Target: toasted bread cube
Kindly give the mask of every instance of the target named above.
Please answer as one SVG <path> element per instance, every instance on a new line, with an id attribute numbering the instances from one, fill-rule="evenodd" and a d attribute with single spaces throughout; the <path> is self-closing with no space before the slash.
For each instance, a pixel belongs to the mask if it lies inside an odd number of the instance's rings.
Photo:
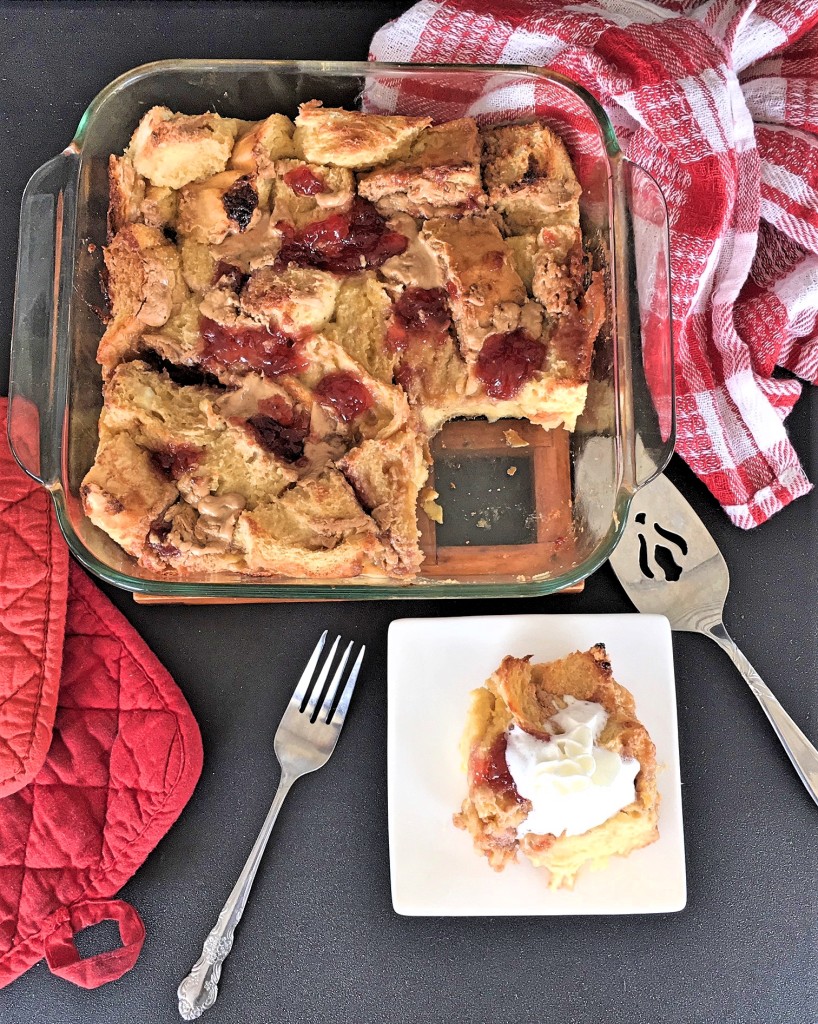
<path id="1" fill-rule="evenodd" d="M 140 208 L 145 196 L 146 188 L 145 179 L 137 173 L 131 160 L 126 157 L 118 157 L 112 154 L 109 158 L 109 188 L 108 233 L 110 238 L 125 225 L 133 223 L 141 219 Z"/>
<path id="2" fill-rule="evenodd" d="M 333 321 L 325 329 L 326 336 L 339 345 L 374 378 L 385 384 L 391 384 L 395 362 L 394 354 L 386 347 L 386 335 L 391 306 L 391 299 L 374 272 L 370 271 L 362 274 L 349 276 L 342 281 L 337 297 Z"/>
<path id="3" fill-rule="evenodd" d="M 149 226 L 156 227 L 162 229 L 173 225 L 177 214 L 177 202 L 179 193 L 175 190 L 167 187 L 149 185 L 145 191 L 145 195 L 140 207 L 140 213 L 142 221 Z"/>
<path id="4" fill-rule="evenodd" d="M 506 237 L 505 242 L 511 254 L 515 269 L 524 283 L 527 290 L 531 292 L 534 275 L 535 264 L 538 248 L 536 234 L 513 235 Z"/>
<path id="5" fill-rule="evenodd" d="M 245 313 L 264 324 L 269 323 L 282 330 L 299 334 L 305 330 L 320 330 L 332 317 L 340 284 L 339 279 L 333 274 L 310 268 L 302 268 L 292 265 L 282 270 L 264 267 L 252 273 L 241 294 L 241 307 Z"/>
<path id="6" fill-rule="evenodd" d="M 207 179 L 185 186 L 180 190 L 176 229 L 180 235 L 204 243 L 218 245 L 229 235 L 246 232 L 257 224 L 261 215 L 258 209 L 259 195 L 253 180 L 237 171 L 224 171 Z"/>
<path id="7" fill-rule="evenodd" d="M 336 108 L 324 108 L 320 101 L 311 101 L 300 105 L 294 137 L 295 144 L 308 162 L 358 169 L 372 167 L 407 155 L 412 143 L 423 129 L 432 123 L 430 118 L 374 115 Z"/>
<path id="8" fill-rule="evenodd" d="M 194 366 L 200 361 L 203 346 L 200 330 L 200 296 L 192 295 L 185 300 L 162 327 L 143 331 L 140 347 L 142 351 L 152 351 L 168 361 L 182 365 Z"/>
<path id="9" fill-rule="evenodd" d="M 294 125 L 289 118 L 281 114 L 273 114 L 264 120 L 250 125 L 247 129 L 240 133 L 233 148 L 228 167 L 248 175 L 266 174 L 271 170 L 273 162 L 282 158 L 295 157 L 297 152 L 293 142 Z"/>
<path id="10" fill-rule="evenodd" d="M 410 336 L 406 347 L 399 355 L 395 375 L 396 380 L 407 394 L 428 437 L 434 435 L 446 421 L 457 416 L 470 414 L 463 404 L 468 384 L 468 375 L 466 365 L 450 335 L 444 333 L 431 342 L 424 338 Z"/>
<path id="11" fill-rule="evenodd" d="M 577 205 L 581 190 L 564 144 L 551 130 L 542 123 L 536 122 L 526 125 L 512 125 L 483 129 L 483 146 L 484 179 L 489 195 L 489 201 L 503 216 L 509 231 L 516 234 L 529 232 L 552 222 L 555 214 L 573 208 L 578 211 Z"/>
<path id="12" fill-rule="evenodd" d="M 152 523 L 178 496 L 177 489 L 150 457 L 149 453 L 139 446 L 125 433 L 108 434 L 102 431 L 96 461 L 83 480 L 80 490 L 84 509 L 90 520 L 108 534 L 129 554 L 138 556 L 142 550 Z"/>
<path id="13" fill-rule="evenodd" d="M 600 272 L 594 272 L 590 285 L 577 304 L 573 304 L 569 312 L 557 318 L 547 341 L 548 352 L 546 366 L 548 372 L 558 378 L 587 384 L 590 374 L 594 344 L 606 317 L 606 309 L 604 275 Z"/>
<path id="14" fill-rule="evenodd" d="M 137 223 L 124 226 L 103 253 L 108 277 L 108 291 L 114 317 L 134 316 L 147 326 L 162 326 L 187 297 L 188 292 L 182 276 L 178 251 L 164 236 L 160 230 Z"/>
<path id="15" fill-rule="evenodd" d="M 239 122 L 233 119 L 223 118 L 216 114 L 186 115 L 173 112 L 167 108 L 158 106 L 150 109 L 143 117 L 133 135 L 126 153 L 137 171 L 155 185 L 178 189 L 189 183 L 209 177 L 224 170 L 230 157 Z"/>
<path id="16" fill-rule="evenodd" d="M 537 235 L 537 252 L 534 258 L 534 269 L 531 286 L 533 294 L 549 313 L 559 315 L 569 312 L 574 306 L 582 288 L 584 275 L 584 254 L 579 224 L 563 223 L 543 227 Z"/>
<path id="17" fill-rule="evenodd" d="M 461 350 L 467 361 L 476 356 L 486 335 L 490 332 L 508 328 L 500 326 L 500 319 L 507 318 L 507 305 L 521 307 L 527 300 L 525 285 L 514 267 L 514 261 L 497 226 L 485 216 L 457 220 L 435 218 L 428 221 L 420 233 L 442 264 L 448 283 L 450 302 Z"/>
<path id="18" fill-rule="evenodd" d="M 214 432 L 208 424 L 201 407 L 205 399 L 215 399 L 219 395 L 211 389 L 198 386 L 181 387 L 175 384 L 161 371 L 157 371 L 140 359 L 119 365 L 105 388 L 105 402 L 100 421 L 101 431 L 126 433 L 141 446 L 155 451 L 175 444 L 180 446 L 182 435 L 189 446 L 204 447 L 212 441 Z"/>
<path id="19" fill-rule="evenodd" d="M 329 466 L 320 475 L 304 479 L 277 498 L 241 515 L 236 530 L 236 540 L 244 552 L 249 572 L 297 577 L 353 577 L 359 575 L 376 555 L 380 546 L 377 542 L 375 524 L 360 506 L 351 487 L 337 470 Z"/>
<path id="20" fill-rule="evenodd" d="M 295 127 L 290 119 L 280 114 L 274 114 L 263 121 L 251 125 L 237 138 L 228 167 L 252 176 L 255 180 L 259 195 L 259 206 L 267 210 L 275 174 L 276 162 L 283 159 L 294 158 L 298 155 L 292 137 Z"/>
<path id="21" fill-rule="evenodd" d="M 185 498 L 195 504 L 201 497 L 216 493 L 240 493 L 243 498 L 242 508 L 250 507 L 277 494 L 298 478 L 298 472 L 288 463 L 267 450 L 247 421 L 258 412 L 264 396 L 277 393 L 275 386 L 257 379 L 239 395 L 229 392 L 232 401 L 224 406 L 225 393 L 205 385 L 175 383 L 164 373 L 137 359 L 118 367 L 106 388 L 100 431 L 125 433 L 140 446 L 157 454 Z"/>
<path id="22" fill-rule="evenodd" d="M 108 324 L 99 344 L 96 357 L 97 361 L 103 368 L 103 377 L 107 378 L 118 364 L 138 353 L 143 348 L 142 341 L 145 325 L 134 316 L 123 316 L 113 318 Z"/>
<path id="23" fill-rule="evenodd" d="M 98 347 L 97 360 L 103 367 L 103 376 L 107 380 L 117 365 L 140 354 L 152 353 L 181 366 L 196 366 L 201 358 L 202 342 L 200 331 L 199 297 L 191 296 L 184 300 L 179 307 L 160 328 L 149 328 L 135 316 L 125 316 L 113 319 L 107 327 Z"/>
<path id="24" fill-rule="evenodd" d="M 192 292 L 202 293 L 212 287 L 215 269 L 217 261 L 207 244 L 195 240 L 191 238 L 180 238 L 179 252 L 182 272 L 185 282 Z"/>
<path id="25" fill-rule="evenodd" d="M 428 476 L 427 452 L 419 435 L 409 429 L 384 438 L 366 440 L 346 454 L 336 465 L 351 483 L 359 499 L 377 524 L 382 542 L 391 553 L 389 568 L 393 576 L 414 575 L 420 568 L 423 556 L 418 544 L 417 506 L 418 496 Z"/>
<path id="26" fill-rule="evenodd" d="M 486 207 L 486 198 L 480 175 L 480 145 L 476 123 L 471 117 L 425 128 L 415 140 L 407 157 L 376 169 L 362 176 L 359 182 L 359 193 L 374 202 L 382 214 L 387 215 L 397 212 L 405 212 L 417 217 L 468 213 Z"/>

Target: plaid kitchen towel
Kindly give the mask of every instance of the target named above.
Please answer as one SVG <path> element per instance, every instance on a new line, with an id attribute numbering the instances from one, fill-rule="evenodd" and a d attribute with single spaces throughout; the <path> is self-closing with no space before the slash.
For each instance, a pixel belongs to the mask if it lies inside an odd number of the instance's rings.
<path id="1" fill-rule="evenodd" d="M 598 97 L 607 110 L 625 152 L 658 180 L 669 204 L 677 382 L 678 450 L 740 528 L 756 526 L 811 488 L 782 424 L 802 390 L 801 380 L 817 382 L 818 357 L 818 0 L 707 0 L 664 0 L 660 5 L 638 0 L 423 0 L 377 32 L 370 48 L 373 60 L 546 65 L 573 78 Z"/>

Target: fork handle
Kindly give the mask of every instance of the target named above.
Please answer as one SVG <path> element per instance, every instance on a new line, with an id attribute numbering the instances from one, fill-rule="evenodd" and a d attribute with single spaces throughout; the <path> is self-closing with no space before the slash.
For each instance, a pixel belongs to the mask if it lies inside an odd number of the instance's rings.
<path id="1" fill-rule="evenodd" d="M 749 686 L 765 713 L 806 789 L 814 801 L 818 804 L 818 751 L 794 722 L 729 635 L 723 624 L 719 622 L 703 631 L 726 652 Z"/>
<path id="2" fill-rule="evenodd" d="M 257 871 L 280 809 L 295 779 L 291 776 L 282 774 L 277 791 L 258 837 L 237 881 L 220 914 L 215 925 L 206 938 L 201 955 L 177 990 L 179 1013 L 184 1020 L 195 1020 L 215 1003 L 218 993 L 218 984 L 223 964 L 233 945 L 235 930 L 244 912 Z"/>

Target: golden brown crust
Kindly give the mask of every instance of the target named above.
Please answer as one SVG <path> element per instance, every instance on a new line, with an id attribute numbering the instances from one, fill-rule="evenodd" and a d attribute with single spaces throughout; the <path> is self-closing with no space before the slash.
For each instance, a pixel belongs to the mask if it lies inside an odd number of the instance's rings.
<path id="1" fill-rule="evenodd" d="M 161 327 L 188 295 L 182 274 L 178 251 L 164 236 L 160 230 L 133 222 L 122 228 L 104 251 L 108 293 L 114 318 L 135 316 L 146 326 Z"/>
<path id="2" fill-rule="evenodd" d="M 321 475 L 305 479 L 282 495 L 278 502 L 259 505 L 254 511 L 241 514 L 235 535 L 245 551 L 248 572 L 267 575 L 272 571 L 285 576 L 321 578 L 353 577 L 359 575 L 378 552 L 375 525 L 360 507 L 351 488 L 337 470 L 328 467 Z"/>
<path id="3" fill-rule="evenodd" d="M 531 804 L 520 797 L 509 783 L 510 779 L 503 770 L 506 731 L 512 720 L 511 714 L 501 699 L 487 686 L 473 691 L 461 745 L 462 759 L 469 778 L 469 792 L 459 812 L 453 816 L 453 823 L 470 834 L 476 851 L 486 857 L 491 867 L 498 871 L 516 860 L 518 848 L 517 829 L 530 811 Z"/>
<path id="4" fill-rule="evenodd" d="M 269 267 L 264 267 L 252 273 L 242 291 L 240 299 L 242 310 L 259 322 L 269 324 L 277 328 L 297 334 L 307 330 L 321 330 L 332 317 L 340 284 L 339 280 L 335 275 L 319 270 L 289 266 L 283 272 Z"/>
<path id="5" fill-rule="evenodd" d="M 430 118 L 373 115 L 336 108 L 326 108 L 318 101 L 310 101 L 299 106 L 294 141 L 308 162 L 357 169 L 369 168 L 406 155 L 412 143 L 423 129 L 432 123 Z"/>
<path id="6" fill-rule="evenodd" d="M 394 560 L 390 558 L 392 573 L 397 576 L 414 575 L 419 571 L 422 557 L 418 544 L 417 506 L 419 493 L 428 475 L 426 452 L 418 435 L 412 431 L 405 430 L 386 438 L 366 440 L 346 454 L 337 464 L 352 485 L 359 500 L 378 525 L 382 541 L 394 552 Z"/>
<path id="7" fill-rule="evenodd" d="M 566 314 L 574 308 L 582 290 L 585 267 L 585 260 L 580 229 L 578 225 L 552 225 L 541 229 L 537 237 L 536 250 L 533 257 L 531 289 L 534 296 L 551 315 Z"/>
<path id="8" fill-rule="evenodd" d="M 553 217 L 575 209 L 581 192 L 569 156 L 561 139 L 542 123 L 535 122 L 527 125 L 511 125 L 483 129 L 483 147 L 484 179 L 490 202 L 505 218 L 508 228 L 516 234 L 551 223 Z"/>
<path id="9" fill-rule="evenodd" d="M 476 123 L 469 117 L 426 128 L 418 137 L 406 158 L 386 165 L 361 176 L 359 180 L 359 193 L 374 202 L 385 216 L 401 211 L 417 217 L 467 214 L 484 209 L 487 202 L 480 175 L 480 145 Z"/>
<path id="10" fill-rule="evenodd" d="M 462 744 L 468 759 L 469 794 L 454 822 L 471 834 L 476 848 L 498 871 L 515 859 L 519 851 L 548 872 L 551 888 L 572 887 L 578 872 L 588 863 L 601 866 L 613 855 L 623 856 L 658 839 L 658 800 L 655 747 L 645 727 L 638 721 L 632 694 L 615 681 L 604 645 L 599 644 L 585 652 L 576 652 L 555 662 L 531 665 L 530 658 L 506 657 L 482 689 L 474 693 Z M 597 744 L 639 762 L 634 801 L 599 825 L 579 835 L 536 835 L 528 832 L 518 839 L 517 830 L 532 807 L 517 794 L 505 762 L 505 734 L 511 723 L 545 739 L 548 735 L 548 720 L 564 705 L 567 696 L 603 705 L 608 717 Z"/>
<path id="11" fill-rule="evenodd" d="M 248 125 L 238 133 L 228 164 L 229 168 L 251 176 L 272 176 L 275 160 L 298 156 L 293 140 L 294 125 L 290 119 L 281 114 L 273 114 L 264 120 Z"/>
<path id="12" fill-rule="evenodd" d="M 420 235 L 437 255 L 445 270 L 453 315 L 457 326 L 461 350 L 467 359 L 477 355 L 487 334 L 510 329 L 503 318 L 509 312 L 505 307 L 517 307 L 517 313 L 528 299 L 523 282 L 515 269 L 512 256 L 495 224 L 485 218 L 466 218 L 459 220 L 436 218 L 427 221 Z"/>
<path id="13" fill-rule="evenodd" d="M 576 305 L 571 305 L 565 315 L 557 319 L 554 329 L 548 340 L 547 369 L 556 380 L 587 385 L 590 375 L 594 343 L 605 319 L 605 284 L 602 272 L 595 272 L 592 276 L 591 283 Z"/>
<path id="14" fill-rule="evenodd" d="M 108 233 L 109 240 L 123 227 L 140 219 L 140 208 L 145 196 L 146 182 L 136 171 L 131 161 L 126 157 L 118 157 L 112 154 L 109 158 L 109 184 Z"/>
<path id="15" fill-rule="evenodd" d="M 91 522 L 105 531 L 128 553 L 136 557 L 141 554 L 152 522 L 161 515 L 179 493 L 150 457 L 150 453 L 140 447 L 124 432 L 102 437 L 94 464 L 84 478 L 80 490 L 84 510 Z"/>
<path id="16" fill-rule="evenodd" d="M 141 339 L 146 326 L 134 316 L 122 315 L 111 320 L 108 324 L 99 344 L 97 352 L 97 360 L 103 368 L 103 373 L 106 378 L 117 365 L 135 356 L 141 349 Z"/>
<path id="17" fill-rule="evenodd" d="M 187 184 L 213 175 L 225 169 L 238 128 L 238 122 L 212 113 L 191 116 L 172 112 L 166 107 L 153 107 L 144 115 L 132 137 L 126 154 L 137 171 L 153 185 L 178 189 Z"/>

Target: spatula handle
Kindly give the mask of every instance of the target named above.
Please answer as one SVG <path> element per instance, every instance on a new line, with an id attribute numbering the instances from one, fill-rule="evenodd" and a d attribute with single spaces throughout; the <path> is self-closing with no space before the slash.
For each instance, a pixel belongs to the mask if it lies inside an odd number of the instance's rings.
<path id="1" fill-rule="evenodd" d="M 803 783 L 813 800 L 818 804 L 818 751 L 798 727 L 729 635 L 721 622 L 704 631 L 724 649 L 746 681 L 764 711 Z"/>

